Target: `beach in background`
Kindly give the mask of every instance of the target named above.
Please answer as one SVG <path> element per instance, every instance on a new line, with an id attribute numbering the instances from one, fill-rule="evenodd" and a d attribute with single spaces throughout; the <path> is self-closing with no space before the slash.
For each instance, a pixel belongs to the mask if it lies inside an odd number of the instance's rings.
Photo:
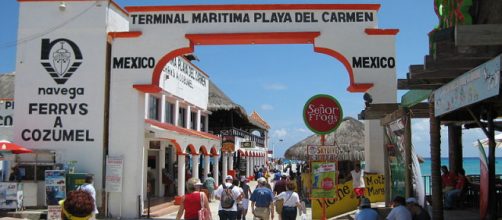
<path id="1" fill-rule="evenodd" d="M 466 170 L 466 175 L 479 175 L 480 173 L 480 162 L 479 157 L 464 157 L 463 160 L 463 165 L 465 172 Z M 430 158 L 424 158 L 424 162 L 420 164 L 421 170 L 423 176 L 430 176 L 431 174 L 431 162 Z M 502 174 L 502 157 L 497 157 L 496 160 L 496 174 Z M 442 158 L 441 161 L 441 165 L 445 165 L 449 167 L 448 158 Z"/>

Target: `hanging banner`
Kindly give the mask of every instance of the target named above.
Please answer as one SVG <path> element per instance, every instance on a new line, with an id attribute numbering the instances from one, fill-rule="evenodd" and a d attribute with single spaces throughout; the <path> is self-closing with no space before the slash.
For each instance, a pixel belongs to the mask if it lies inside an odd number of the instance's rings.
<path id="1" fill-rule="evenodd" d="M 54 205 L 58 205 L 60 200 L 61 200 L 65 199 L 66 195 L 66 185 L 65 170 L 46 170 L 45 173 L 45 177 L 46 199 L 46 205 L 49 206 Z"/>
<path id="2" fill-rule="evenodd" d="M 324 94 L 320 94 L 312 97 L 308 100 L 304 106 L 303 113 L 304 122 L 311 131 L 317 134 L 327 134 L 332 132 L 336 130 L 340 124 L 343 118 L 343 112 L 340 103 L 333 97 L 329 95 Z"/>
<path id="3" fill-rule="evenodd" d="M 312 173 L 312 191 L 311 198 L 333 198 L 336 192 L 335 188 L 336 184 L 336 162 L 320 162 L 316 161 L 311 163 L 311 167 L 313 168 Z"/>
<path id="4" fill-rule="evenodd" d="M 106 169 L 105 186 L 106 192 L 122 192 L 123 172 L 124 159 L 120 156 L 108 156 L 106 160 Z"/>

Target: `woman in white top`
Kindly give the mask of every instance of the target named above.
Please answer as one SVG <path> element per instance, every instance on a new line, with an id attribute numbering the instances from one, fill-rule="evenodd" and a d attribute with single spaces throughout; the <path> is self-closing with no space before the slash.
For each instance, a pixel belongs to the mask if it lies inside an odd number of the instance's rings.
<path id="1" fill-rule="evenodd" d="M 277 195 L 275 199 L 279 200 L 280 199 L 284 200 L 282 213 L 281 214 L 282 220 L 295 220 L 297 215 L 297 208 L 301 207 L 299 196 L 295 191 L 294 193 L 295 187 L 295 186 L 293 182 L 288 182 L 286 185 L 286 191 L 283 192 L 278 195 Z"/>

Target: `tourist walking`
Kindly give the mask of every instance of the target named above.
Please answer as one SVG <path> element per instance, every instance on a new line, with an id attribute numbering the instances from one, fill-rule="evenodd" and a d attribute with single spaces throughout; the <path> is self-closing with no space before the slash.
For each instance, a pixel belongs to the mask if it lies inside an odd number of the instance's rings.
<path id="1" fill-rule="evenodd" d="M 236 187 L 232 184 L 233 178 L 230 174 L 225 177 L 225 182 L 221 184 L 218 188 L 214 193 L 216 199 L 220 201 L 218 215 L 221 220 L 237 220 L 237 203 L 241 200 L 242 196 L 241 192 L 238 187 Z"/>
<path id="2" fill-rule="evenodd" d="M 273 190 L 274 196 L 276 196 L 280 194 L 285 191 L 286 191 L 287 177 L 288 176 L 284 173 L 283 173 L 280 180 L 275 183 L 274 186 Z M 284 200 L 276 200 L 275 203 L 275 210 L 277 213 L 279 217 L 279 220 L 281 220 L 283 205 Z"/>
<path id="3" fill-rule="evenodd" d="M 93 176 L 91 175 L 87 175 L 85 178 L 85 183 L 77 188 L 80 190 L 82 190 L 87 192 L 90 194 L 94 201 L 94 208 L 91 219 L 95 219 L 95 217 L 98 213 L 98 211 L 96 203 L 96 191 L 93 185 Z"/>
<path id="4" fill-rule="evenodd" d="M 367 198 L 361 198 L 359 208 L 355 215 L 355 220 L 378 220 L 379 218 L 378 214 L 375 210 L 371 208 L 371 203 L 369 199 Z"/>
<path id="5" fill-rule="evenodd" d="M 240 187 L 243 191 L 242 208 L 242 220 L 245 220 L 249 206 L 249 198 L 252 192 L 251 193 L 250 187 L 248 184 L 249 180 L 243 176 L 241 178 Z"/>
<path id="6" fill-rule="evenodd" d="M 250 202 L 251 200 L 251 208 L 253 215 L 257 218 L 262 220 L 266 220 L 273 219 L 274 215 L 273 208 L 273 195 L 270 189 L 266 187 L 267 182 L 265 178 L 258 178 L 258 185 L 251 195 Z"/>
<path id="7" fill-rule="evenodd" d="M 393 208 L 386 218 L 388 220 L 412 220 L 412 217 L 410 212 L 405 206 L 405 201 L 404 197 L 398 196 L 396 196 L 393 200 Z"/>
<path id="8" fill-rule="evenodd" d="M 191 178 L 186 182 L 187 191 L 188 193 L 181 197 L 181 202 L 176 218 L 178 220 L 184 215 L 184 220 L 199 220 L 199 211 L 203 207 L 210 211 L 208 200 L 204 193 L 197 191 L 197 185 L 201 185 L 199 178 Z"/>
<path id="9" fill-rule="evenodd" d="M 429 215 L 418 203 L 416 198 L 412 197 L 406 199 L 406 205 L 412 216 L 412 219 L 415 220 L 429 220 L 431 219 Z"/>
<path id="10" fill-rule="evenodd" d="M 351 171 L 351 172 L 353 187 L 354 192 L 357 198 L 359 199 L 362 197 L 364 197 L 365 187 L 364 175 L 364 171 L 361 170 L 361 168 L 360 164 L 356 164 L 355 167 L 355 169 Z"/>
<path id="11" fill-rule="evenodd" d="M 274 198 L 278 201 L 282 200 L 283 202 L 283 206 L 281 215 L 281 219 L 284 220 L 295 220 L 297 215 L 298 210 L 301 206 L 301 205 L 298 193 L 294 192 L 296 190 L 295 185 L 293 182 L 288 182 L 286 185 L 286 191 L 284 191 Z"/>
<path id="12" fill-rule="evenodd" d="M 208 191 L 209 196 L 208 199 L 210 203 L 213 198 L 214 198 L 214 191 L 217 187 L 214 179 L 212 174 L 210 173 L 208 173 L 208 177 L 204 180 L 204 186 Z"/>

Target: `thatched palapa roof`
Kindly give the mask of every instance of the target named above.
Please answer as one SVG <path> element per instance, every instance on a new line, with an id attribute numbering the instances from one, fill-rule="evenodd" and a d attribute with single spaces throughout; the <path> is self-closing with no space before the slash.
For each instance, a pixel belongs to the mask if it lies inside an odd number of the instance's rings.
<path id="1" fill-rule="evenodd" d="M 14 84 L 15 74 L 13 73 L 8 73 L 4 74 L 0 74 L 0 99 L 13 99 L 14 97 Z"/>
<path id="2" fill-rule="evenodd" d="M 209 91 L 208 110 L 213 112 L 218 111 L 233 111 L 237 113 L 245 122 L 250 124 L 254 126 L 265 130 L 269 130 L 270 126 L 263 120 L 259 114 L 254 111 L 251 115 L 248 115 L 245 109 L 240 105 L 234 102 L 219 88 L 209 79 Z"/>
<path id="3" fill-rule="evenodd" d="M 337 148 L 338 155 L 336 156 L 338 160 L 348 160 L 357 161 L 364 160 L 364 124 L 361 122 L 351 117 L 345 117 L 336 131 L 326 135 L 325 145 L 335 145 Z M 307 145 L 320 145 L 320 135 L 315 134 L 308 137 L 292 146 L 285 152 L 284 157 L 290 159 L 308 160 L 307 149 Z"/>

